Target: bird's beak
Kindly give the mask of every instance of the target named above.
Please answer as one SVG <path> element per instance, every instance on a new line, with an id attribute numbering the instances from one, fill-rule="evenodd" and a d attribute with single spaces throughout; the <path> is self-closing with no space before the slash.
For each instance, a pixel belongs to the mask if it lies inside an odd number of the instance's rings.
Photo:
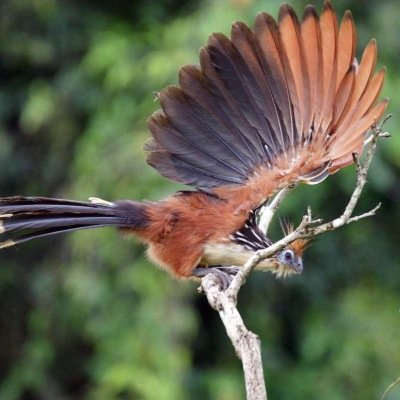
<path id="1" fill-rule="evenodd" d="M 303 265 L 302 258 L 297 258 L 291 265 L 293 269 L 294 269 L 296 273 L 301 273 L 303 270 Z"/>

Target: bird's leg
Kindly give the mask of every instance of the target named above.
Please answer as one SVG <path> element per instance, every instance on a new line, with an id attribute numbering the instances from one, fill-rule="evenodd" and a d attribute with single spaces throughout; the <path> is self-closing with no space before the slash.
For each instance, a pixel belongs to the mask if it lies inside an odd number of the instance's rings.
<path id="1" fill-rule="evenodd" d="M 193 270 L 192 277 L 202 278 L 211 273 L 218 277 L 220 284 L 222 290 L 226 290 L 229 286 L 233 278 L 237 273 L 239 269 L 237 267 L 223 266 L 216 266 L 210 267 L 198 266 Z"/>

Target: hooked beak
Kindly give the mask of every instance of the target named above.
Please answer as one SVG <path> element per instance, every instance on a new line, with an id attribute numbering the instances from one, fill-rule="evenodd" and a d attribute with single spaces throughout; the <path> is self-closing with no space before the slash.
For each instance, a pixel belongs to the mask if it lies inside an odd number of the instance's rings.
<path id="1" fill-rule="evenodd" d="M 297 273 L 301 273 L 303 270 L 303 263 L 301 258 L 297 258 L 293 260 L 293 261 L 290 265 L 295 271 Z"/>

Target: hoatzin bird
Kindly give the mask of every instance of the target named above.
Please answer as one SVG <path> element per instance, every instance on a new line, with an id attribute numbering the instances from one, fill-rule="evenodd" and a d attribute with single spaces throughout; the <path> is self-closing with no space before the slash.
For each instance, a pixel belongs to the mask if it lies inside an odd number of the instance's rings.
<path id="1" fill-rule="evenodd" d="M 258 13 L 253 30 L 240 21 L 233 24 L 230 38 L 215 32 L 200 51 L 200 66 L 186 65 L 179 70 L 179 86 L 170 86 L 155 95 L 162 106 L 147 121 L 153 138 L 145 145 L 147 162 L 166 178 L 195 187 L 193 191 L 179 192 L 159 202 L 125 200 L 109 202 L 94 198 L 87 202 L 37 197 L 8 197 L 0 199 L 0 233 L 4 236 L 0 249 L 36 238 L 79 229 L 113 226 L 147 244 L 150 258 L 175 276 L 183 277 L 200 276 L 208 266 L 240 266 L 258 249 L 267 247 L 272 243 L 256 225 L 256 210 L 280 189 L 296 183 L 316 184 L 335 172 L 353 162 L 353 153 L 361 154 L 367 131 L 383 116 L 388 99 L 377 101 L 384 79 L 385 69 L 376 72 L 377 46 L 373 39 L 367 45 L 359 62 L 355 57 L 356 32 L 351 14 L 348 10 L 339 24 L 331 3 L 326 2 L 320 17 L 313 6 L 306 7 L 301 22 L 289 5 L 282 5 L 277 22 L 267 13 Z M 295 241 L 281 252 L 259 264 L 259 268 L 285 275 L 302 271 L 302 253 L 307 242 Z"/>

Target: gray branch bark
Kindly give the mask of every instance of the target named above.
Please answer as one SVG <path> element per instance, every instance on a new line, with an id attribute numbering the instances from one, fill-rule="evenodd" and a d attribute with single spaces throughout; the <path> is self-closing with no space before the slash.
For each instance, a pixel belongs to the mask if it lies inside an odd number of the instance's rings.
<path id="1" fill-rule="evenodd" d="M 261 344 L 258 336 L 247 329 L 236 307 L 236 299 L 231 296 L 228 291 L 224 291 L 221 286 L 221 282 L 218 276 L 211 273 L 207 275 L 202 279 L 201 290 L 206 294 L 209 304 L 218 312 L 226 330 L 227 334 L 233 345 L 237 355 L 242 362 L 244 374 L 246 390 L 246 398 L 249 400 L 266 400 L 267 398 L 263 369 L 261 354 Z"/>
<path id="2" fill-rule="evenodd" d="M 391 136 L 386 132 L 382 131 L 382 127 L 390 115 L 382 121 L 381 125 L 372 128 L 370 136 L 366 139 L 365 144 L 368 149 L 362 163 L 356 154 L 353 155 L 356 168 L 356 185 L 347 205 L 341 216 L 331 221 L 324 223 L 319 219 L 313 219 L 311 209 L 309 208 L 296 229 L 292 232 L 267 248 L 256 252 L 245 264 L 235 276 L 227 289 L 225 291 L 219 276 L 211 273 L 203 278 L 199 290 L 205 294 L 211 307 L 218 312 L 236 352 L 242 363 L 244 374 L 247 400 L 267 400 L 267 392 L 264 377 L 261 353 L 261 344 L 258 336 L 247 329 L 237 309 L 237 302 L 238 294 L 247 277 L 260 261 L 271 256 L 285 247 L 296 239 L 314 237 L 323 233 L 337 229 L 345 225 L 374 215 L 379 208 L 379 204 L 371 210 L 362 214 L 353 216 L 354 210 L 360 198 L 367 179 L 367 174 L 376 149 L 378 138 Z M 270 223 L 279 206 L 285 197 L 294 187 L 294 185 L 282 189 L 271 202 L 264 206 L 260 220 L 261 229 L 266 233 Z"/>

